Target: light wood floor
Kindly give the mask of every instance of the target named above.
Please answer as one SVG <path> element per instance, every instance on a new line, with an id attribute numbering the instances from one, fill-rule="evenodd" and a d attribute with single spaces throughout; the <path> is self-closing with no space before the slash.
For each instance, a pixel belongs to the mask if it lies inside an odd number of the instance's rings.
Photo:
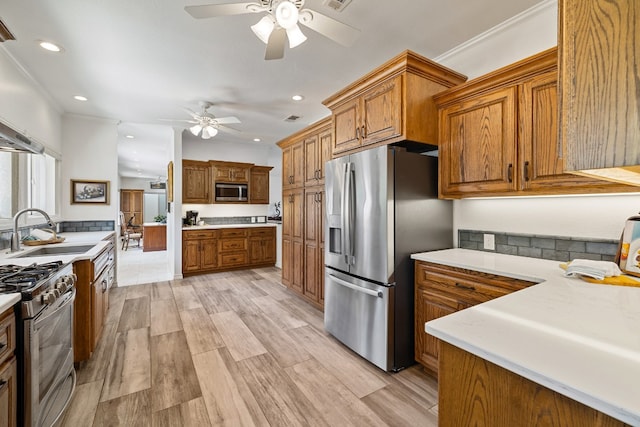
<path id="1" fill-rule="evenodd" d="M 78 371 L 78 384 L 75 394 L 62 422 L 63 426 L 220 426 L 437 426 L 437 384 L 417 365 L 396 374 L 387 374 L 362 359 L 324 331 L 322 313 L 280 285 L 280 269 L 270 268 L 200 276 L 179 280 L 111 289 L 108 317 L 99 345 L 90 360 L 82 363 Z"/>

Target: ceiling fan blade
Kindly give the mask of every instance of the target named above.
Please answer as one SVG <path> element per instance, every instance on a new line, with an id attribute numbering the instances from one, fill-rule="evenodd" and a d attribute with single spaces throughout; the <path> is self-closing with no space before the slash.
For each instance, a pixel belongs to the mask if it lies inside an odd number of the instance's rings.
<path id="1" fill-rule="evenodd" d="M 221 16 L 235 15 L 260 12 L 265 10 L 261 4 L 250 2 L 246 3 L 211 4 L 207 5 L 185 6 L 184 10 L 194 18 L 199 19 Z"/>
<path id="2" fill-rule="evenodd" d="M 307 27 L 344 46 L 347 47 L 351 46 L 360 35 L 360 30 L 352 27 L 320 13 L 309 9 L 303 9 L 299 15 L 299 22 Z"/>
<path id="3" fill-rule="evenodd" d="M 214 120 L 219 124 L 238 124 L 242 122 L 237 118 L 233 116 L 228 116 L 230 117 L 215 118 Z"/>
<path id="4" fill-rule="evenodd" d="M 169 119 L 159 118 L 161 119 L 156 119 L 162 121 L 175 122 L 179 122 L 194 123 L 194 124 L 199 122 L 193 120 L 177 119 Z"/>
<path id="5" fill-rule="evenodd" d="M 269 38 L 266 50 L 265 56 L 265 60 L 283 59 L 284 55 L 284 51 L 286 39 L 286 30 L 283 28 L 275 28 L 272 32 Z"/>
<path id="6" fill-rule="evenodd" d="M 189 108 L 185 107 L 182 109 L 195 119 L 197 120 L 201 120 L 201 115 L 197 113 Z"/>
<path id="7" fill-rule="evenodd" d="M 234 128 L 227 126 L 218 124 L 218 129 L 221 131 L 232 134 L 240 135 L 242 132 Z"/>

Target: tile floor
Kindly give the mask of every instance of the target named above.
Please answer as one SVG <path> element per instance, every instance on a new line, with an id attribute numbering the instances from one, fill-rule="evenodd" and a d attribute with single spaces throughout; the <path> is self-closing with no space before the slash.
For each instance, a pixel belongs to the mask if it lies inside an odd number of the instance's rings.
<path id="1" fill-rule="evenodd" d="M 119 248 L 118 253 L 117 272 L 118 286 L 128 286 L 132 285 L 164 281 L 173 279 L 169 276 L 168 267 L 167 251 L 163 251 L 143 252 L 142 247 L 131 246 L 125 251 Z"/>

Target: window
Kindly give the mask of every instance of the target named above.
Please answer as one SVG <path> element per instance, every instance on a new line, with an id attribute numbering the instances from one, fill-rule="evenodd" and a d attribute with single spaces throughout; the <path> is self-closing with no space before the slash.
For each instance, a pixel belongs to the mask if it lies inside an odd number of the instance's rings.
<path id="1" fill-rule="evenodd" d="M 39 208 L 52 215 L 57 213 L 56 204 L 58 188 L 58 160 L 53 156 L 46 153 L 42 155 L 6 152 L 0 151 L 0 223 L 8 223 L 15 213 L 21 209 L 28 207 Z"/>

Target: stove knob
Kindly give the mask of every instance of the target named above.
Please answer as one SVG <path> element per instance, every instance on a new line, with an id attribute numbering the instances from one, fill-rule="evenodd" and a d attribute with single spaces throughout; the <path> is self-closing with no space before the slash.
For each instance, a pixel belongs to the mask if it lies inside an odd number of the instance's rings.
<path id="1" fill-rule="evenodd" d="M 52 293 L 53 293 L 53 294 L 57 300 L 58 297 L 59 298 L 62 293 L 59 289 L 53 289 L 49 292 Z"/>
<path id="2" fill-rule="evenodd" d="M 49 291 L 44 293 L 43 293 L 41 297 L 41 300 L 43 304 L 51 304 L 56 301 L 57 297 L 53 292 Z"/>

